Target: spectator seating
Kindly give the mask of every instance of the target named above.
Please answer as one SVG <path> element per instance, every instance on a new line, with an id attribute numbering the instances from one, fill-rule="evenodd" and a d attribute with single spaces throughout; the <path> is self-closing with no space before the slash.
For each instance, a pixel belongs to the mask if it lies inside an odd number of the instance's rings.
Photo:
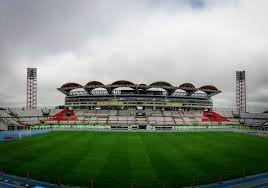
<path id="1" fill-rule="evenodd" d="M 192 116 L 188 117 L 187 116 L 183 117 L 183 119 L 186 125 L 192 125 L 197 124 L 197 123 L 196 119 Z"/>
<path id="2" fill-rule="evenodd" d="M 136 116 L 136 110 L 92 110 L 86 109 L 78 110 L 56 109 L 49 109 L 49 114 L 45 117 L 42 109 L 20 109 L 10 108 L 8 109 L 0 110 L 0 117 L 6 121 L 6 124 L 11 124 L 20 126 L 27 125 L 35 125 L 44 122 L 48 124 L 70 124 L 77 125 L 81 124 L 88 125 L 127 125 L 146 125 L 159 126 L 182 125 L 205 125 L 234 124 L 232 125 L 246 124 L 252 126 L 263 126 L 268 120 L 268 113 L 238 113 L 235 111 L 219 110 L 211 112 L 196 111 L 174 111 L 145 109 L 145 117 Z"/>
<path id="3" fill-rule="evenodd" d="M 173 118 L 174 120 L 176 125 L 184 125 L 185 124 L 183 119 L 180 117 L 175 117 Z"/>
<path id="4" fill-rule="evenodd" d="M 119 110 L 118 113 L 119 116 L 134 116 L 136 111 L 134 110 Z"/>
<path id="5" fill-rule="evenodd" d="M 9 111 L 14 114 L 18 117 L 32 117 L 43 116 L 42 110 L 40 109 L 41 110 L 37 109 L 22 109 L 14 108 L 16 109 L 10 108 L 9 107 Z"/>
<path id="6" fill-rule="evenodd" d="M 191 111 L 180 111 L 181 116 L 191 117 L 195 117 L 195 114 Z"/>
<path id="7" fill-rule="evenodd" d="M 136 124 L 144 124 L 142 125 L 148 124 L 148 119 L 145 117 L 136 117 L 135 120 Z"/>

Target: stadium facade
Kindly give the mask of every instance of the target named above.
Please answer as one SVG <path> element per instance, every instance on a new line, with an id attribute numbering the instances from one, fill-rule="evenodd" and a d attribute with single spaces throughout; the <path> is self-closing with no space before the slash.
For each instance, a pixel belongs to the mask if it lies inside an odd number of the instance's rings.
<path id="1" fill-rule="evenodd" d="M 92 81 L 83 86 L 76 83 L 67 83 L 61 86 L 58 90 L 65 94 L 65 105 L 51 108 L 42 107 L 37 109 L 25 108 L 0 108 L 0 130 L 7 130 L 22 129 L 26 127 L 36 129 L 59 128 L 79 128 L 102 130 L 110 130 L 114 129 L 125 130 L 134 130 L 138 129 L 155 130 L 178 130 L 184 126 L 220 126 L 224 125 L 239 126 L 245 126 L 245 125 L 267 129 L 268 127 L 268 113 L 255 113 L 241 112 L 229 109 L 217 109 L 213 108 L 213 104 L 212 97 L 221 92 L 215 86 L 207 85 L 198 88 L 189 83 L 185 83 L 178 86 L 174 86 L 167 82 L 159 81 L 148 85 L 142 84 L 135 84 L 129 81 L 120 80 L 106 85 L 97 81 Z"/>
<path id="2" fill-rule="evenodd" d="M 74 108 L 75 109 L 116 109 L 143 108 L 156 110 L 156 109 L 179 110 L 199 110 L 212 109 L 213 106 L 212 97 L 213 96 L 221 92 L 215 86 L 207 85 L 197 88 L 192 83 L 186 83 L 176 86 L 164 81 L 160 81 L 154 82 L 148 85 L 144 84 L 136 84 L 132 82 L 124 80 L 120 80 L 106 85 L 98 81 L 90 81 L 84 86 L 77 83 L 67 83 L 61 86 L 58 90 L 65 94 L 65 106 Z"/>

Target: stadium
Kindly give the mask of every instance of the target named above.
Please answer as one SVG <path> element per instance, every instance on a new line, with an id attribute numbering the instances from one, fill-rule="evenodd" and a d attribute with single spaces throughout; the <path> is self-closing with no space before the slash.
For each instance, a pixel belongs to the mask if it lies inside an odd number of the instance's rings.
<path id="1" fill-rule="evenodd" d="M 10 130 L 22 127 L 29 126 L 33 128 L 44 125 L 51 125 L 51 126 L 64 124 L 77 125 L 95 125 L 104 126 L 113 129 L 154 129 L 167 129 L 174 130 L 176 125 L 180 125 L 239 124 L 238 120 L 229 116 L 232 114 L 225 114 L 225 116 L 220 112 L 213 111 L 213 106 L 212 97 L 221 92 L 215 86 L 207 85 L 197 88 L 192 83 L 185 83 L 178 86 L 173 86 L 167 82 L 163 81 L 158 81 L 148 85 L 144 84 L 135 84 L 129 81 L 121 80 L 105 85 L 98 81 L 90 81 L 85 86 L 75 83 L 66 83 L 57 89 L 65 95 L 65 104 L 52 109 L 46 108 L 31 109 L 25 108 L 6 108 L 2 109 L 2 116 L 8 126 L 5 128 Z M 265 123 L 263 120 L 258 123 Z"/>
<path id="2" fill-rule="evenodd" d="M 207 187 L 230 187 L 230 181 L 225 184 L 222 181 L 237 178 L 248 178 L 238 181 L 240 186 L 250 180 L 255 181 L 267 180 L 267 173 L 256 177 L 251 175 L 267 172 L 268 166 L 267 150 L 263 149 L 267 146 L 268 141 L 265 137 L 268 131 L 268 113 L 253 113 L 231 109 L 218 109 L 213 107 L 213 96 L 222 92 L 217 87 L 210 85 L 196 87 L 190 83 L 186 83 L 174 86 L 165 81 L 157 81 L 150 84 L 137 84 L 123 79 L 106 85 L 98 81 L 91 81 L 83 86 L 77 83 L 67 83 L 56 89 L 65 95 L 65 104 L 55 107 L 46 107 L 30 108 L 29 106 L 36 103 L 32 100 L 28 100 L 31 104 L 26 108 L 16 108 L 0 107 L 1 142 L 0 151 L 7 151 L 1 155 L 0 162 L 0 185 L 6 186 L 23 187 L 70 187 L 74 186 L 87 187 L 180 187 L 203 185 L 207 183 Z M 30 79 L 34 79 L 37 74 L 30 74 Z"/>
<path id="3" fill-rule="evenodd" d="M 268 1 L 235 0 L 56 0 L 37 1 L 33 0 L 1 0 L 0 5 L 0 179 L 0 188 L 179 188 L 183 187 L 200 188 L 268 188 L 268 54 Z"/>

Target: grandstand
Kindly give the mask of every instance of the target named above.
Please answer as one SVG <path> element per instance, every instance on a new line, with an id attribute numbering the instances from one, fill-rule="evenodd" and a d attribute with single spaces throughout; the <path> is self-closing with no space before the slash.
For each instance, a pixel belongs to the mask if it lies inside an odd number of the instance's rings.
<path id="1" fill-rule="evenodd" d="M 266 129 L 268 125 L 268 113 L 258 113 L 240 112 L 230 109 L 213 109 L 212 97 L 221 92 L 214 86 L 208 85 L 197 88 L 192 84 L 188 83 L 181 84 L 180 86 L 174 86 L 167 82 L 162 81 L 158 81 L 148 85 L 142 84 L 135 84 L 129 81 L 121 80 L 105 85 L 98 81 L 94 81 L 88 82 L 85 86 L 75 83 L 67 83 L 62 85 L 58 90 L 65 94 L 65 105 L 53 108 L 40 108 L 36 109 L 18 108 L 0 108 L 0 129 L 5 130 L 22 129 L 26 127 L 35 126 L 69 125 L 78 126 L 99 126 L 114 129 L 153 129 L 176 130 L 176 126 L 188 125 L 189 126 L 228 125 L 244 125 Z"/>

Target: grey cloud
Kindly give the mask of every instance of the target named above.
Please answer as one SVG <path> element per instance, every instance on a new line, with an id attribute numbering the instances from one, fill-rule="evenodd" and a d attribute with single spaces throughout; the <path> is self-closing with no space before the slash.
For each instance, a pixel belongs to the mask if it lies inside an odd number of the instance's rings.
<path id="1" fill-rule="evenodd" d="M 266 5 L 266 1 L 236 0 L 220 1 L 209 0 L 153 1 L 112 1 L 65 1 L 61 0 L 37 1 L 30 0 L 22 1 L 0 1 L 0 78 L 5 81 L 5 87 L 0 92 L 0 105 L 23 105 L 25 98 L 25 71 L 27 66 L 38 66 L 38 98 L 39 105 L 63 104 L 64 96 L 55 89 L 65 82 L 73 81 L 85 84 L 90 80 L 98 80 L 108 83 L 120 79 L 125 79 L 141 83 L 148 83 L 158 80 L 166 80 L 176 85 L 185 82 L 192 82 L 198 87 L 207 84 L 213 84 L 224 92 L 214 97 L 215 106 L 224 106 L 229 107 L 235 105 L 235 70 L 242 69 L 247 71 L 248 97 L 249 107 L 255 109 L 264 109 L 267 104 L 268 93 L 264 92 L 267 88 L 267 68 L 268 41 L 267 34 L 268 30 Z M 10 93 L 12 87 L 14 92 Z"/>

